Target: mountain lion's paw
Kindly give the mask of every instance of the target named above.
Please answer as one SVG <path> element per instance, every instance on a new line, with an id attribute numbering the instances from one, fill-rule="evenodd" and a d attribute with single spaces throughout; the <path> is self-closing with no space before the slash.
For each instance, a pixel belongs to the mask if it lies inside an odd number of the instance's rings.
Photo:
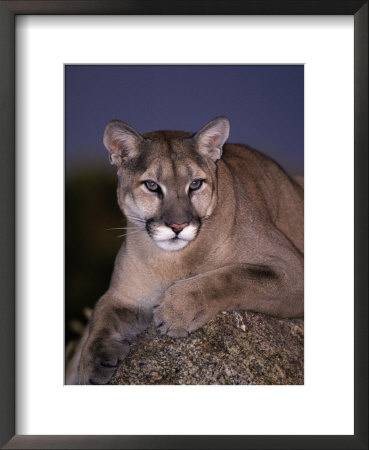
<path id="1" fill-rule="evenodd" d="M 159 300 L 158 306 L 154 307 L 153 313 L 154 323 L 161 333 L 173 337 L 187 337 L 189 333 L 199 328 L 207 321 L 206 312 L 201 307 L 201 302 L 194 302 L 195 292 L 189 292 L 178 283 L 170 287 Z"/>
<path id="2" fill-rule="evenodd" d="M 116 369 L 118 364 L 129 352 L 129 344 L 126 340 L 121 342 L 111 339 L 96 338 L 89 345 L 88 342 L 82 353 L 78 371 L 79 377 L 79 384 L 88 385 L 97 385 L 108 384 L 112 377 Z"/>

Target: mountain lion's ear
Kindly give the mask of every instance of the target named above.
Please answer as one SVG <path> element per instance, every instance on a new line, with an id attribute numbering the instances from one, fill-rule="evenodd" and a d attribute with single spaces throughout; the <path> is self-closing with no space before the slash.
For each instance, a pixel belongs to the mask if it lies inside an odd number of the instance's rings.
<path id="1" fill-rule="evenodd" d="M 220 116 L 214 119 L 206 125 L 200 130 L 195 134 L 194 139 L 196 140 L 198 152 L 204 156 L 210 157 L 215 163 L 221 157 L 222 153 L 222 149 L 223 145 L 229 136 L 230 124 L 229 120 L 225 117 Z"/>
<path id="2" fill-rule="evenodd" d="M 104 131 L 103 143 L 109 152 L 110 158 L 110 162 L 118 167 L 120 166 L 125 158 L 132 158 L 138 154 L 138 146 L 143 138 L 138 132 L 128 125 L 121 121 L 115 120 L 109 122 Z"/>

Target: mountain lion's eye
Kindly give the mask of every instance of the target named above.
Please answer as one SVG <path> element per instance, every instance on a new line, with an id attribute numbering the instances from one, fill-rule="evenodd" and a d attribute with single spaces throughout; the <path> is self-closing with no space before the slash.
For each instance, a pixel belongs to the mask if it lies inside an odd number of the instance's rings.
<path id="1" fill-rule="evenodd" d="M 191 182 L 190 186 L 190 190 L 196 190 L 200 188 L 203 182 L 203 180 L 195 180 Z"/>
<path id="2" fill-rule="evenodd" d="M 159 188 L 158 184 L 153 181 L 149 180 L 148 180 L 144 182 L 147 188 L 148 189 L 153 192 L 155 192 L 159 190 Z"/>

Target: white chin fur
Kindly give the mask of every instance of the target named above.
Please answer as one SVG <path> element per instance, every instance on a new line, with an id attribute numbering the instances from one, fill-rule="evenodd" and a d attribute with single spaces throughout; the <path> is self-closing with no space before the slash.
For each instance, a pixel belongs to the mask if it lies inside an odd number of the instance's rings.
<path id="1" fill-rule="evenodd" d="M 193 225 L 190 225 L 186 227 L 179 233 L 178 238 L 174 239 L 176 235 L 169 227 L 165 226 L 159 226 L 156 231 L 153 239 L 157 246 L 162 249 L 168 251 L 174 251 L 182 249 L 192 240 L 195 238 L 197 231 L 197 227 Z"/>

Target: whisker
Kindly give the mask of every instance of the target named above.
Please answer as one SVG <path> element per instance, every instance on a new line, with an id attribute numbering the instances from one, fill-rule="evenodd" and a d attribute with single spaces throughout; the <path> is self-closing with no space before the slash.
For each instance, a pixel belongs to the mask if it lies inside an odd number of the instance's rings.
<path id="1" fill-rule="evenodd" d="M 135 234 L 139 232 L 143 231 L 145 230 L 135 230 L 137 231 L 130 232 L 117 236 L 117 238 L 125 237 L 131 235 Z"/>
<path id="2" fill-rule="evenodd" d="M 137 221 L 142 222 L 146 222 L 146 220 L 144 220 L 138 217 L 126 214 L 126 217 L 131 218 Z"/>
<path id="3" fill-rule="evenodd" d="M 134 227 L 119 227 L 115 228 L 110 228 L 105 230 L 105 231 L 116 230 L 128 230 L 130 229 L 135 230 L 138 228 Z"/>

